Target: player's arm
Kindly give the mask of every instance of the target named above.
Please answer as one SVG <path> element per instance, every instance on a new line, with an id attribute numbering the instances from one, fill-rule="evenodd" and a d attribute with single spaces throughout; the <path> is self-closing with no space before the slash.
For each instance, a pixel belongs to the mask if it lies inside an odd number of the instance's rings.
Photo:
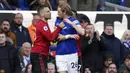
<path id="1" fill-rule="evenodd" d="M 65 35 L 59 34 L 58 39 L 60 41 L 65 40 L 71 38 L 76 39 L 74 40 L 78 40 L 80 38 L 78 34 L 71 34 Z"/>
<path id="2" fill-rule="evenodd" d="M 87 36 L 87 31 L 84 29 L 79 25 L 76 25 L 73 21 L 72 23 L 69 19 L 65 19 L 63 20 L 73 26 L 78 33 L 83 36 L 83 35 Z"/>
<path id="3" fill-rule="evenodd" d="M 51 33 L 49 27 L 47 27 L 47 25 L 42 26 L 41 32 L 44 37 L 48 40 L 50 41 L 54 41 L 58 36 L 59 32 L 61 31 L 64 26 L 64 24 L 65 23 L 61 22 L 58 27 L 54 30 L 55 31 Z"/>

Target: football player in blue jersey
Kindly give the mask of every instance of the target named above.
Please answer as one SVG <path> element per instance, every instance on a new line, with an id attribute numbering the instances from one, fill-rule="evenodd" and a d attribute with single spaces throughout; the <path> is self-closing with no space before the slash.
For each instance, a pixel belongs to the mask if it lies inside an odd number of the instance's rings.
<path id="1" fill-rule="evenodd" d="M 81 27 L 79 21 L 77 19 L 70 16 L 71 8 L 68 4 L 64 3 L 66 4 L 60 4 L 58 7 L 58 17 L 55 23 L 55 27 L 56 27 L 60 24 L 59 23 L 63 21 L 65 25 L 65 26 L 60 33 L 58 39 L 59 40 L 57 45 L 56 52 L 56 62 L 57 68 L 59 73 L 76 73 L 78 72 L 77 67 L 78 69 L 78 48 L 76 40 L 80 38 L 79 37 L 77 33 L 82 34 L 80 35 L 84 35 L 86 34 L 84 29 L 82 28 Z M 76 25 L 75 27 L 77 28 L 73 28 L 73 27 L 70 23 L 69 25 L 69 21 L 74 23 Z"/>

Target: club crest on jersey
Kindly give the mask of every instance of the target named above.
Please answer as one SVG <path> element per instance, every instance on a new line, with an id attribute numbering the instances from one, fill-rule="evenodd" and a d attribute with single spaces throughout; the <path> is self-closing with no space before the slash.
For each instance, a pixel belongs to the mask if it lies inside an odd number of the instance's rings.
<path id="1" fill-rule="evenodd" d="M 42 28 L 46 31 L 49 29 L 47 28 L 49 27 L 45 26 Z"/>

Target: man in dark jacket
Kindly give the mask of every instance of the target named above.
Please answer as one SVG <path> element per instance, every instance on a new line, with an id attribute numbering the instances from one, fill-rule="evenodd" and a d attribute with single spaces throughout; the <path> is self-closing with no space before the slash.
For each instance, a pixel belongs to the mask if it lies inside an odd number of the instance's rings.
<path id="1" fill-rule="evenodd" d="M 0 33 L 0 70 L 2 70 L 6 73 L 20 73 L 21 69 L 20 66 L 20 62 L 18 58 L 18 53 L 17 55 L 16 48 L 15 50 L 13 46 L 6 43 L 6 35 L 4 33 Z"/>
<path id="2" fill-rule="evenodd" d="M 120 40 L 116 37 L 115 38 L 114 31 L 114 27 L 110 24 L 106 24 L 104 30 L 104 31 L 101 36 L 102 37 L 103 37 L 106 44 L 106 47 L 103 52 L 105 54 L 110 54 L 114 56 L 116 64 L 117 64 L 118 67 L 121 62 L 123 58 L 123 55 L 124 47 Z"/>
<path id="3" fill-rule="evenodd" d="M 22 23 L 23 21 L 23 15 L 21 13 L 17 13 L 14 18 L 13 23 L 12 21 L 11 27 L 12 33 L 13 31 L 16 36 L 17 43 L 16 47 L 19 48 L 21 47 L 24 42 L 27 42 L 32 43 L 31 40 L 29 33 L 27 28 L 23 27 Z"/>

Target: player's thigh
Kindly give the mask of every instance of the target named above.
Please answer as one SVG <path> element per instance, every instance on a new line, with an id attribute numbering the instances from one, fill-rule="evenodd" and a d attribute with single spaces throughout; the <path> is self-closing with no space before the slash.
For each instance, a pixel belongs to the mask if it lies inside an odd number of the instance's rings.
<path id="1" fill-rule="evenodd" d="M 71 55 L 69 60 L 68 63 L 68 70 L 69 68 L 68 73 L 77 73 L 78 71 L 78 56 L 76 55 Z"/>
<path id="2" fill-rule="evenodd" d="M 67 62 L 66 58 L 67 60 L 66 56 L 61 56 L 63 55 L 59 56 L 56 56 L 56 61 L 57 71 L 60 72 L 64 72 L 68 70 L 67 66 Z"/>

